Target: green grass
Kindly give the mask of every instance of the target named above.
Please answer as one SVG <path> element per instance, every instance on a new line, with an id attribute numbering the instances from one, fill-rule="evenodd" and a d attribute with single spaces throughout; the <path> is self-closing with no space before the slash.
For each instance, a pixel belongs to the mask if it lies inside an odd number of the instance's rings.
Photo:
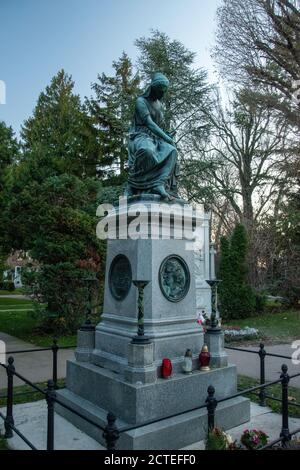
<path id="1" fill-rule="evenodd" d="M 33 302 L 30 300 L 24 299 L 18 299 L 4 298 L 0 298 L 0 309 L 10 308 L 12 306 L 16 306 L 24 308 L 24 306 L 28 306 L 28 307 L 32 308 Z"/>
<path id="2" fill-rule="evenodd" d="M 0 451 L 4 450 L 8 450 L 7 442 L 3 435 L 0 434 Z"/>
<path id="3" fill-rule="evenodd" d="M 275 343 L 289 342 L 300 337 L 300 310 L 289 310 L 281 312 L 269 312 L 258 315 L 260 316 L 250 317 L 243 319 L 233 320 L 224 322 L 223 327 L 231 326 L 237 326 L 242 328 L 246 326 L 257 328 L 261 335 L 262 339 L 269 340 Z"/>
<path id="4" fill-rule="evenodd" d="M 282 308 L 283 305 L 282 302 L 273 300 L 267 300 L 266 303 L 266 307 L 269 309 L 278 309 Z"/>
<path id="5" fill-rule="evenodd" d="M 238 389 L 241 390 L 253 387 L 260 384 L 257 379 L 241 375 L 238 375 Z M 277 384 L 266 388 L 266 394 L 272 397 L 276 398 L 281 399 L 281 384 Z M 295 387 L 289 386 L 289 397 L 296 399 L 289 403 L 296 403 L 300 404 L 300 389 Z M 275 412 L 281 414 L 281 403 L 270 399 L 266 399 L 267 406 L 268 406 Z M 289 416 L 291 417 L 300 418 L 300 408 L 290 405 L 289 408 Z M 247 396 L 254 402 L 258 403 L 259 401 L 258 397 L 253 394 Z M 258 389 L 257 393 L 260 391 Z"/>
<path id="6" fill-rule="evenodd" d="M 29 300 L 24 300 L 0 298 L 0 331 L 14 336 L 37 346 L 46 347 L 50 346 L 53 342 L 53 336 L 50 334 L 43 334 L 39 329 L 40 325 L 40 321 L 32 311 L 20 311 L 20 309 L 28 308 L 29 309 L 33 309 L 33 302 Z M 58 338 L 58 344 L 61 346 L 73 346 L 76 342 L 76 335 L 69 335 Z M 3 310 L 12 309 L 8 312 L 3 311 Z"/>
<path id="7" fill-rule="evenodd" d="M 45 334 L 44 335 L 38 334 L 33 334 L 25 340 L 37 346 L 44 347 L 49 347 L 52 345 L 53 341 L 53 335 L 49 335 Z M 77 335 L 76 334 L 74 335 L 67 335 L 58 337 L 58 345 L 61 347 L 68 347 L 75 346 L 76 344 Z"/>
<path id="8" fill-rule="evenodd" d="M 12 291 L 4 290 L 0 290 L 0 296 L 3 295 L 24 295 L 25 291 L 23 288 L 18 288 Z"/>
<path id="9" fill-rule="evenodd" d="M 0 314 L 2 311 L 9 310 L 15 310 L 13 311 L 28 309 L 28 311 L 34 309 L 33 303 L 29 300 L 23 300 L 13 299 L 1 298 L 0 296 Z"/>
<path id="10" fill-rule="evenodd" d="M 28 385 L 14 386 L 14 405 L 19 404 L 38 401 L 44 399 L 45 395 L 37 391 L 34 391 L 34 389 Z M 6 398 L 1 398 L 2 396 L 6 394 L 6 389 L 1 389 L 0 392 L 0 407 L 6 407 Z M 34 384 L 43 390 L 47 388 L 47 381 Z M 65 387 L 65 379 L 60 379 L 57 381 L 59 388 Z"/>

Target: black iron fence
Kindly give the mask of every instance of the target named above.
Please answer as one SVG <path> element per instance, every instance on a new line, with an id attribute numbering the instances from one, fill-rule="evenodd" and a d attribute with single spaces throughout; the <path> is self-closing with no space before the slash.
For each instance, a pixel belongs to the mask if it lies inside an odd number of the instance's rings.
<path id="1" fill-rule="evenodd" d="M 15 354 L 29 352 L 36 352 L 48 350 L 52 350 L 52 379 L 47 381 L 47 388 L 44 390 L 24 377 L 16 371 L 13 356 L 8 357 L 8 365 L 0 364 L 2 368 L 6 369 L 7 379 L 7 394 L 1 398 L 6 398 L 6 412 L 4 416 L 0 411 L 0 418 L 4 419 L 5 438 L 10 439 L 14 432 L 33 450 L 38 450 L 15 426 L 14 419 L 14 376 L 18 378 L 33 389 L 32 393 L 39 392 L 44 398 L 47 404 L 47 441 L 46 446 L 47 450 L 54 450 L 54 442 L 55 434 L 54 430 L 55 408 L 55 402 L 98 429 L 104 439 L 107 450 L 115 450 L 121 434 L 125 432 L 137 429 L 142 426 L 127 426 L 119 429 L 116 422 L 118 418 L 112 413 L 108 413 L 106 426 L 102 426 L 64 403 L 57 398 L 56 391 L 58 389 L 57 372 L 58 350 L 71 347 L 58 347 L 56 340 L 50 348 L 44 348 L 10 352 L 6 354 Z M 239 348 L 227 347 L 227 349 L 232 349 L 249 353 L 258 354 L 260 361 L 260 385 L 245 389 L 225 398 L 219 400 L 215 399 L 215 389 L 211 384 L 208 388 L 205 404 L 189 411 L 207 409 L 207 429 L 212 430 L 215 425 L 215 416 L 218 404 L 240 396 L 251 394 L 258 394 L 260 406 L 266 406 L 266 398 L 281 402 L 281 412 L 282 420 L 279 438 L 259 450 L 263 450 L 280 445 L 285 448 L 289 447 L 293 435 L 300 433 L 300 428 L 289 431 L 289 406 L 300 406 L 299 404 L 289 401 L 289 383 L 292 378 L 299 377 L 300 373 L 289 376 L 287 365 L 282 364 L 280 378 L 271 382 L 265 382 L 265 359 L 267 355 L 282 358 L 291 359 L 291 357 L 267 353 L 264 348 L 262 343 L 258 351 Z M 281 384 L 281 400 L 266 394 L 267 388 L 276 384 Z M 161 422 L 164 418 L 142 424 L 143 426 Z M 177 417 L 185 413 L 178 413 L 167 418 Z"/>
<path id="2" fill-rule="evenodd" d="M 59 389 L 58 382 L 58 353 L 60 350 L 75 349 L 77 345 L 63 346 L 59 346 L 57 340 L 58 339 L 53 339 L 53 344 L 49 347 L 39 348 L 35 348 L 23 350 L 14 350 L 5 352 L 6 356 L 18 354 L 31 353 L 36 353 L 44 351 L 52 351 L 52 381 L 53 379 L 55 389 Z M 20 395 L 26 394 L 35 393 L 34 389 L 33 391 L 29 392 L 28 391 L 20 393 Z M 5 398 L 5 397 L 0 395 L 0 398 Z"/>
<path id="3" fill-rule="evenodd" d="M 263 343 L 260 343 L 258 350 L 254 350 L 229 346 L 225 346 L 225 349 L 247 353 L 256 355 L 259 357 L 260 383 L 262 385 L 266 384 L 265 383 L 266 357 L 276 357 L 281 359 L 285 359 L 292 360 L 292 356 L 283 355 L 272 353 L 267 352 Z M 260 406 L 266 406 L 266 399 L 269 399 L 275 401 L 281 402 L 281 399 L 276 398 L 271 396 L 266 393 L 265 387 L 261 387 L 261 388 L 258 394 L 259 402 Z M 296 407 L 300 407 L 300 404 L 294 403 L 289 403 Z"/>

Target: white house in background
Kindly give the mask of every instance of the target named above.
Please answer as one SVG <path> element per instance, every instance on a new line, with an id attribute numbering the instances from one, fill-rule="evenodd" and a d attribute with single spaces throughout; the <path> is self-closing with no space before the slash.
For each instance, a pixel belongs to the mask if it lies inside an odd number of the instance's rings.
<path id="1" fill-rule="evenodd" d="M 15 288 L 23 287 L 22 280 L 22 270 L 27 267 L 35 268 L 39 265 L 27 254 L 29 253 L 22 251 L 15 250 L 6 260 L 6 264 L 8 268 L 7 270 L 3 272 L 3 280 L 6 280 L 14 282 Z"/>
<path id="2" fill-rule="evenodd" d="M 14 278 L 13 280 L 15 287 L 16 288 L 23 287 L 22 283 L 21 276 L 22 267 L 20 266 L 16 266 L 14 270 L 14 275 L 13 273 Z"/>
<path id="3" fill-rule="evenodd" d="M 4 282 L 5 280 L 14 282 L 15 289 L 16 288 L 24 287 L 23 286 L 21 276 L 22 267 L 20 266 L 14 266 L 16 267 L 10 269 L 3 272 L 3 278 Z"/>

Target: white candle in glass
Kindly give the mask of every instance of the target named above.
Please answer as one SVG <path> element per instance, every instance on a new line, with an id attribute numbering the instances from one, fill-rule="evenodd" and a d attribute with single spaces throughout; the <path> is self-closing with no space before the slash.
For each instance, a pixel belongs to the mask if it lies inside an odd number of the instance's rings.
<path id="1" fill-rule="evenodd" d="M 215 252 L 214 244 L 211 244 L 210 247 L 210 279 L 212 280 L 216 279 L 215 270 L 215 256 L 216 250 Z"/>
<path id="2" fill-rule="evenodd" d="M 184 357 L 183 370 L 185 373 L 190 374 L 192 373 L 192 366 L 193 368 L 192 361 L 192 351 L 189 349 L 187 349 L 187 350 Z"/>

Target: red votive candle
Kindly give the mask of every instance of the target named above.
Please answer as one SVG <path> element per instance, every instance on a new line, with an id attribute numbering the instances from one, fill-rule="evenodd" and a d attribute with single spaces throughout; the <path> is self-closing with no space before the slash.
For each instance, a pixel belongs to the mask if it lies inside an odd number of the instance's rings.
<path id="1" fill-rule="evenodd" d="M 208 348 L 206 344 L 204 344 L 201 351 L 199 355 L 199 358 L 200 370 L 206 371 L 210 370 L 209 366 L 210 360 L 210 354 L 208 350 Z"/>
<path id="2" fill-rule="evenodd" d="M 172 374 L 172 364 L 170 359 L 166 358 L 165 357 L 162 361 L 161 372 L 162 377 L 165 378 L 169 378 Z"/>

